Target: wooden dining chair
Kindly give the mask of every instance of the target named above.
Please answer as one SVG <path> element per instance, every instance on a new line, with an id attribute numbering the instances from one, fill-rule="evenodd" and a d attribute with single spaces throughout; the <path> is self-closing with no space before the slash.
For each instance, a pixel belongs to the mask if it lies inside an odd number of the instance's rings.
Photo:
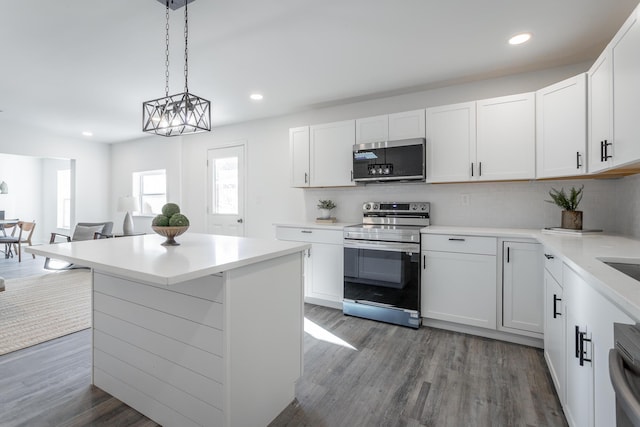
<path id="1" fill-rule="evenodd" d="M 21 262 L 22 248 L 22 244 L 26 243 L 31 246 L 31 240 L 35 226 L 35 221 L 29 222 L 19 221 L 15 224 L 5 225 L 5 233 L 8 229 L 12 229 L 10 235 L 4 236 L 0 236 L 0 244 L 5 244 L 5 258 L 12 257 L 14 251 L 18 256 L 19 263 Z M 32 254 L 34 260 L 36 255 Z M 12 253 L 12 246 L 14 250 Z"/>
<path id="2" fill-rule="evenodd" d="M 33 246 L 31 240 L 36 224 L 34 219 L 32 222 L 21 221 L 17 224 L 20 229 L 17 243 L 14 243 L 14 248 L 16 253 L 18 254 L 19 262 L 21 262 L 21 251 L 23 243 L 29 246 Z M 34 260 L 36 258 L 35 254 L 31 254 Z M 24 233 L 28 233 L 25 238 Z"/>

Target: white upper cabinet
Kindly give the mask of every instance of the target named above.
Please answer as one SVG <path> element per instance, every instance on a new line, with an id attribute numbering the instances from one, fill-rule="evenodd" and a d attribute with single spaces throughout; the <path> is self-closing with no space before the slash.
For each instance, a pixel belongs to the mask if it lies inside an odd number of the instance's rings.
<path id="1" fill-rule="evenodd" d="M 471 163 L 475 162 L 476 136 L 476 102 L 471 102 L 430 108 L 426 109 L 426 146 L 427 182 L 450 182 L 469 181 L 471 177 Z"/>
<path id="2" fill-rule="evenodd" d="M 614 143 L 612 152 L 614 165 L 619 166 L 628 164 L 640 160 L 640 127 L 638 121 L 640 110 L 640 24 L 637 19 L 640 14 L 640 6 L 632 14 L 611 42 L 613 81 L 613 139 Z"/>
<path id="3" fill-rule="evenodd" d="M 352 175 L 353 160 L 353 146 L 355 142 L 355 120 L 337 122 L 310 126 L 310 186 L 321 187 L 355 186 Z"/>
<path id="4" fill-rule="evenodd" d="M 289 129 L 290 153 L 290 185 L 293 187 L 309 187 L 309 181 L 309 126 L 303 126 Z"/>
<path id="5" fill-rule="evenodd" d="M 586 115 L 587 105 L 586 74 L 581 74 L 542 89 L 536 92 L 536 126 L 537 178 L 548 178 L 580 175 L 586 173 L 586 156 L 587 136 Z"/>
<path id="6" fill-rule="evenodd" d="M 589 111 L 588 116 L 589 124 L 590 172 L 595 172 L 616 167 L 628 165 L 640 161 L 640 128 L 637 123 L 640 105 L 640 26 L 638 19 L 640 8 L 636 8 L 605 50 L 597 60 L 589 71 Z"/>
<path id="7" fill-rule="evenodd" d="M 388 131 L 389 133 L 388 140 L 396 140 L 416 138 L 425 138 L 425 110 L 423 109 L 391 114 L 388 116 L 389 120 Z"/>
<path id="8" fill-rule="evenodd" d="M 477 169 L 478 179 L 487 181 L 504 180 L 531 179 L 535 178 L 535 93 L 525 93 L 515 95 L 477 101 Z"/>
<path id="9" fill-rule="evenodd" d="M 588 72 L 588 134 L 589 156 L 589 172 L 594 173 L 613 166 L 612 155 L 605 156 L 605 147 L 610 153 L 613 142 L 612 126 L 613 120 L 612 98 L 613 86 L 611 63 L 611 51 L 608 47 L 596 61 Z"/>
<path id="10" fill-rule="evenodd" d="M 356 143 L 365 143 L 385 141 L 388 139 L 389 122 L 388 115 L 380 115 L 382 116 L 377 116 L 359 119 L 356 120 Z"/>
<path id="11" fill-rule="evenodd" d="M 425 109 L 404 112 L 358 119 L 356 121 L 356 143 L 360 144 L 365 143 L 425 137 Z"/>

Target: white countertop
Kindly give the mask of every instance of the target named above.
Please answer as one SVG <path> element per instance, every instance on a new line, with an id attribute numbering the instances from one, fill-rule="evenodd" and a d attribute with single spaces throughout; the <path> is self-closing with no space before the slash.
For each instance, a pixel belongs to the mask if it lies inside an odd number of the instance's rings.
<path id="1" fill-rule="evenodd" d="M 475 227 L 432 226 L 420 230 L 425 234 L 445 234 L 460 235 L 493 236 L 504 238 L 528 238 L 535 239 L 558 256 L 590 285 L 634 319 L 640 322 L 640 282 L 610 267 L 600 260 L 640 263 L 640 240 L 620 236 L 597 233 L 581 235 L 551 234 L 532 229 L 487 228 Z"/>
<path id="2" fill-rule="evenodd" d="M 310 244 L 272 240 L 192 233 L 188 232 L 176 238 L 179 246 L 161 246 L 165 238 L 155 234 L 35 246 L 25 248 L 26 252 L 71 262 L 105 272 L 158 284 L 169 285 L 241 267 L 262 261 L 302 251 L 310 248 Z"/>

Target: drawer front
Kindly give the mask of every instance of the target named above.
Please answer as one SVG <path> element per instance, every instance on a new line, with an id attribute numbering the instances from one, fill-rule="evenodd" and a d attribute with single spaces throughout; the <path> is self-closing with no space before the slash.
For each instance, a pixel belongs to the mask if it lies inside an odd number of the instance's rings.
<path id="1" fill-rule="evenodd" d="M 493 237 L 485 237 L 458 235 L 423 234 L 421 240 L 421 246 L 422 250 L 475 254 L 497 255 L 497 238 Z"/>
<path id="2" fill-rule="evenodd" d="M 313 228 L 276 227 L 276 238 L 280 240 L 284 240 L 301 242 L 318 243 L 338 244 L 343 245 L 343 230 L 325 230 Z"/>
<path id="3" fill-rule="evenodd" d="M 554 278 L 562 286 L 562 270 L 563 262 L 553 251 L 548 248 L 544 248 L 544 262 L 545 268 Z"/>

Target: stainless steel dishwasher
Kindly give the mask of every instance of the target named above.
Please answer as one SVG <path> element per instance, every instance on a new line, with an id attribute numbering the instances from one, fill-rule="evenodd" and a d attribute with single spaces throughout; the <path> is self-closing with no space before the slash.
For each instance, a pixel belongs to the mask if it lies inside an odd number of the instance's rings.
<path id="1" fill-rule="evenodd" d="M 622 427 L 633 426 L 640 427 L 640 323 L 634 325 L 614 323 L 614 339 L 615 347 L 609 351 L 609 369 L 610 377 L 616 396 L 616 427 Z"/>

